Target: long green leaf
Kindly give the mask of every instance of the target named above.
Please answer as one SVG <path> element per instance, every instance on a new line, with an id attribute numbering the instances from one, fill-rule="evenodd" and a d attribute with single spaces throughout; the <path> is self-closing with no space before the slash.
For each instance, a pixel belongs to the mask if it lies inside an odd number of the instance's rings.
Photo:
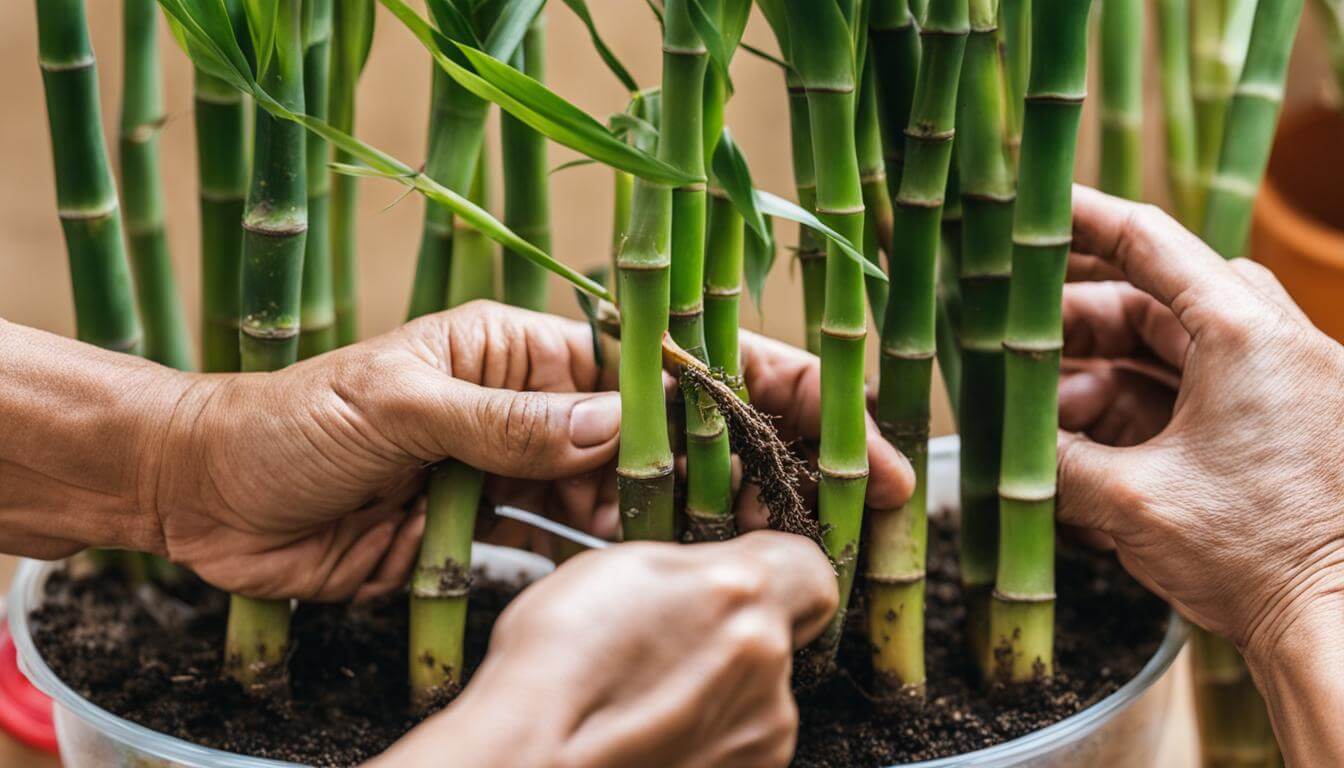
<path id="1" fill-rule="evenodd" d="M 546 0 L 501 0 L 493 11 L 493 19 L 482 49 L 498 60 L 507 62 L 512 59 L 532 22 L 545 4 Z"/>
<path id="2" fill-rule="evenodd" d="M 570 8 L 587 28 L 592 44 L 608 68 L 627 90 L 633 93 L 639 91 L 639 86 L 628 70 L 619 60 L 607 45 L 600 35 L 585 0 L 562 0 Z"/>
<path id="3" fill-rule="evenodd" d="M 755 236 L 764 240 L 771 238 L 765 220 L 758 207 L 753 193 L 754 185 L 745 157 L 732 138 L 731 130 L 725 126 L 722 132 L 718 146 L 712 159 L 712 165 L 715 177 L 726 193 L 731 201 Z"/>
<path id="4" fill-rule="evenodd" d="M 768 237 L 764 239 L 749 231 L 744 244 L 744 279 L 750 295 L 760 314 L 764 313 L 763 296 L 766 280 L 776 260 L 777 247 L 773 232 L 773 218 L 764 218 Z"/>
<path id="5" fill-rule="evenodd" d="M 450 0 L 427 0 L 426 7 L 438 28 L 449 40 L 464 42 L 479 47 L 481 44 L 470 16 L 469 12 Z"/>
<path id="6" fill-rule="evenodd" d="M 622 141 L 594 119 L 535 80 L 479 50 L 446 40 L 401 0 L 380 0 L 422 43 L 448 75 L 477 97 L 496 104 L 522 122 L 550 139 L 603 163 L 654 183 L 680 186 L 704 180 L 685 173 Z"/>
<path id="7" fill-rule="evenodd" d="M 792 221 L 806 226 L 820 233 L 838 245 L 843 253 L 861 266 L 865 274 L 885 282 L 888 278 L 879 267 L 868 261 L 863 254 L 845 237 L 826 225 L 812 213 L 789 201 L 762 190 L 755 190 L 756 204 L 762 214 Z"/>
<path id="8" fill-rule="evenodd" d="M 257 62 L 256 76 L 260 78 L 267 70 L 275 48 L 274 44 L 279 10 L 279 0 L 243 0 L 249 30 Z"/>
<path id="9" fill-rule="evenodd" d="M 705 47 L 711 62 L 718 74 L 723 80 L 729 93 L 733 93 L 733 85 L 730 74 L 730 65 L 733 52 L 729 48 L 724 36 L 718 27 L 718 23 L 707 11 L 702 0 L 689 0 L 688 9 L 691 22 Z"/>
<path id="10" fill-rule="evenodd" d="M 229 81 L 252 96 L 257 106 L 282 119 L 296 123 L 318 135 L 364 165 L 360 166 L 342 165 L 341 170 L 358 175 L 375 176 L 391 180 L 415 190 L 452 211 L 455 216 L 493 240 L 586 291 L 606 300 L 613 299 L 606 288 L 556 260 L 516 234 L 480 207 L 384 152 L 372 147 L 316 118 L 291 111 L 275 99 L 259 85 L 244 61 L 240 67 L 228 65 L 241 59 L 241 51 L 232 28 L 225 30 L 210 22 L 212 7 L 220 6 L 221 0 L 159 0 L 161 6 L 177 26 L 177 33 L 186 41 L 189 52 L 205 55 L 220 66 Z"/>

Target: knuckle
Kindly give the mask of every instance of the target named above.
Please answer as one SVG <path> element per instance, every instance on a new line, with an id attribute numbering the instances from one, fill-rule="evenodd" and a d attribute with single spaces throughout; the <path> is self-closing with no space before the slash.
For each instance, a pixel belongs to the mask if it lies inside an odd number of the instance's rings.
<path id="1" fill-rule="evenodd" d="M 792 655 L 792 645 L 782 627 L 775 626 L 761 614 L 754 612 L 729 623 L 725 630 L 732 656 L 737 662 L 753 668 L 764 670 L 780 669 L 790 662 Z"/>
<path id="2" fill-rule="evenodd" d="M 709 575 L 711 580 L 710 591 L 720 603 L 735 607 L 758 603 L 764 599 L 768 591 L 769 585 L 768 577 L 760 566 L 747 562 L 725 563 L 712 569 Z"/>

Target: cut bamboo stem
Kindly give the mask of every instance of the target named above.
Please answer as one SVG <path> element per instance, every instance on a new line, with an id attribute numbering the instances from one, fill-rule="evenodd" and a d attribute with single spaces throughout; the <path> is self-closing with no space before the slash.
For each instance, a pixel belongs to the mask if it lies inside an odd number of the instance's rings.
<path id="1" fill-rule="evenodd" d="M 88 34 L 83 0 L 41 0 L 37 1 L 38 51 L 46 100 L 54 163 L 58 208 L 69 260 L 75 307 L 78 339 L 111 350 L 139 354 L 144 350 L 144 340 L 136 310 L 129 267 L 125 253 L 120 207 L 104 141 L 98 98 L 98 73 Z"/>
<path id="2" fill-rule="evenodd" d="M 303 266 L 307 229 L 306 137 L 303 127 L 257 108 L 252 180 L 242 224 L 243 236 L 240 347 L 241 369 L 246 372 L 277 371 L 297 360 Z M 258 600 L 235 595 L 231 601 L 225 652 L 225 671 L 252 693 L 267 695 L 282 691 L 287 683 L 284 666 L 288 649 L 290 609 L 289 600 Z M 263 89 L 287 108 L 298 113 L 304 112 L 303 45 L 303 20 L 300 0 L 279 0 L 275 22 L 275 50 L 260 80 Z"/>
<path id="3" fill-rule="evenodd" d="M 927 450 L 930 426 L 932 373 L 936 352 L 937 272 L 944 204 L 952 156 L 959 80 L 969 28 L 967 0 L 931 0 L 921 29 L 922 51 L 909 126 L 906 130 L 905 168 L 895 206 L 895 230 L 902 233 L 891 254 L 891 293 L 883 326 L 877 417 L 885 437 L 911 460 L 916 472 L 916 490 L 905 506 L 894 510 L 870 510 L 867 531 L 867 608 L 875 671 L 886 692 L 922 697 L 926 680 L 924 661 L 924 600 L 927 542 Z"/>
<path id="4" fill-rule="evenodd" d="M 1032 12 L 1032 62 L 1025 113 L 1018 193 L 1013 232 L 1012 272 L 1005 332 L 1005 413 L 1000 485 L 1000 544 L 989 637 L 994 679 L 1019 683 L 1053 675 L 1054 563 L 1054 527 L 1059 366 L 1062 346 L 1061 295 L 1072 236 L 1072 184 L 1078 134 L 1086 88 L 1089 0 L 1034 0 Z"/>
<path id="5" fill-rule="evenodd" d="M 145 357 L 178 370 L 192 369 L 192 349 L 182 303 L 177 290 L 165 229 L 165 216 L 159 156 L 159 136 L 164 120 L 158 37 L 158 10 L 155 0 L 123 0 L 123 93 L 119 137 L 119 149 L 127 242 L 135 280 L 136 294 L 144 329 Z"/>

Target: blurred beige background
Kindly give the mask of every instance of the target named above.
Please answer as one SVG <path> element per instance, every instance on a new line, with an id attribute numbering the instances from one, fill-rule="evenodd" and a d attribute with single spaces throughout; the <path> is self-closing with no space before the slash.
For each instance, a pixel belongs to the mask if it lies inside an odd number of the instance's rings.
<path id="1" fill-rule="evenodd" d="M 37 63 L 33 1 L 7 0 L 0 7 L 0 90 L 6 106 L 0 116 L 0 270 L 0 317 L 66 335 L 74 331 L 66 258 L 57 219 L 43 96 Z M 417 43 L 380 9 L 377 39 L 359 94 L 358 136 L 416 166 L 422 161 L 426 139 L 429 62 Z M 387 183 L 367 182 L 361 199 L 360 242 L 361 331 L 366 337 L 393 328 L 403 317 L 413 270 L 423 202 Z M 169 119 L 162 132 L 169 229 L 178 280 L 193 329 L 198 328 L 199 286 L 195 161 L 192 129 L 190 68 L 165 31 L 165 92 Z M 777 68 L 744 52 L 735 63 L 736 97 L 729 107 L 728 120 L 750 160 L 759 186 L 793 198 L 783 83 Z M 555 256 L 584 269 L 607 259 L 611 226 L 610 173 L 592 166 L 567 170 L 553 177 Z M 591 49 L 584 29 L 569 11 L 556 2 L 550 12 L 549 80 L 556 90 L 600 118 L 624 107 L 625 93 Z M 640 0 L 588 0 L 605 38 L 642 85 L 657 83 L 661 53 L 654 19 Z M 744 308 L 744 326 L 796 343 L 801 342 L 801 291 L 787 251 L 783 250 L 767 290 L 767 311 L 761 320 L 753 306 Z M 110 141 L 114 140 L 120 82 L 119 3 L 112 0 L 89 0 L 90 25 L 101 68 L 104 123 Z M 1289 108 L 1322 96 L 1325 71 L 1315 30 L 1309 24 L 1295 53 Z M 1146 191 L 1155 202 L 1165 200 L 1157 72 L 1150 71 Z M 1162 766 L 1191 765 L 1194 753 L 1188 704 L 1183 695 Z M 1090 106 L 1079 161 L 1079 179 L 1093 179 L 1096 165 L 1095 109 Z M 765 23 L 753 18 L 746 41 L 770 51 L 776 47 Z M 552 308 L 560 314 L 576 316 L 572 292 L 555 281 Z M 0 744 L 0 765 L 39 765 L 35 756 Z M 936 406 L 935 432 L 952 431 L 947 405 L 941 396 Z M 554 147 L 553 165 L 574 158 L 571 152 Z M 8 562 L 0 562 L 0 583 L 7 583 Z M 782 227 L 788 245 L 794 227 Z"/>

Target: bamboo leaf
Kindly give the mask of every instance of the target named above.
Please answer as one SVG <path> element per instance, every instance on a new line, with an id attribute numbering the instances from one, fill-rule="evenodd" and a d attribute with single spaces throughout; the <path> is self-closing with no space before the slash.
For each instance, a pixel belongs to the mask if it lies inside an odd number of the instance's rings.
<path id="1" fill-rule="evenodd" d="M 619 113 L 610 118 L 610 130 L 616 137 L 632 140 L 636 146 L 652 145 L 656 146 L 659 136 L 659 129 L 647 121 L 637 116 L 625 113 Z"/>
<path id="2" fill-rule="evenodd" d="M 865 274 L 885 282 L 888 278 L 881 269 L 867 260 L 863 253 L 844 237 L 826 225 L 812 213 L 789 201 L 762 190 L 755 190 L 757 207 L 765 215 L 784 219 L 807 226 L 823 235 L 838 245 L 842 252 L 861 266 Z"/>
<path id="3" fill-rule="evenodd" d="M 267 70 L 275 48 L 274 44 L 279 10 L 279 0 L 242 0 L 256 60 L 255 77 L 260 78 Z"/>
<path id="4" fill-rule="evenodd" d="M 665 24 L 663 8 L 656 0 L 645 0 L 646 5 L 654 15 L 661 28 Z"/>
<path id="5" fill-rule="evenodd" d="M 350 79 L 355 80 L 366 66 L 371 50 L 375 25 L 375 0 L 337 0 L 333 17 L 335 23 L 341 26 L 342 33 L 337 36 L 345 48 L 338 59 L 353 68 Z"/>
<path id="6" fill-rule="evenodd" d="M 509 62 L 523 40 L 530 25 L 545 4 L 546 0 L 501 0 L 493 10 L 493 20 L 482 49 L 498 60 Z"/>
<path id="7" fill-rule="evenodd" d="M 600 304 L 588 293 L 575 289 L 576 300 L 589 325 L 593 350 L 595 361 L 599 368 L 605 367 L 601 341 L 602 333 L 600 318 Z M 587 272 L 585 276 L 597 283 L 604 285 L 609 283 L 609 270 L 605 267 L 599 267 Z"/>
<path id="8" fill-rule="evenodd" d="M 548 175 L 553 175 L 571 169 L 596 164 L 596 161 L 585 158 L 578 159 L 563 163 L 551 169 Z"/>
<path id="9" fill-rule="evenodd" d="M 745 158 L 733 139 L 730 129 L 725 126 L 712 160 L 714 176 L 744 220 L 746 224 L 757 238 L 769 240 L 770 236 L 765 219 L 757 205 L 753 192 L 754 186 L 751 174 Z"/>
<path id="10" fill-rule="evenodd" d="M 480 43 L 471 20 L 469 10 L 459 7 L 457 3 L 452 0 L 427 0 L 426 5 L 439 31 L 450 40 L 465 42 L 479 47 Z"/>
<path id="11" fill-rule="evenodd" d="M 730 66 L 732 53 L 717 23 L 706 10 L 702 0 L 688 0 L 688 9 L 691 22 L 705 47 L 711 62 L 724 82 L 728 92 L 732 93 L 734 89 L 730 74 Z"/>
<path id="12" fill-rule="evenodd" d="M 792 69 L 788 62 L 764 50 L 746 43 L 741 43 L 740 48 L 750 54 L 769 63 L 773 64 L 787 71 Z"/>
<path id="13" fill-rule="evenodd" d="M 600 56 L 608 68 L 627 90 L 633 93 L 639 91 L 639 86 L 627 69 L 617 58 L 607 45 L 600 35 L 585 0 L 562 0 L 566 5 L 576 14 L 587 29 L 592 43 Z"/>
<path id="14" fill-rule="evenodd" d="M 783 0 L 789 30 L 808 30 L 808 35 L 790 35 L 790 50 L 784 53 L 807 85 L 812 88 L 835 88 L 846 89 L 854 87 L 856 80 L 854 41 L 845 15 L 835 0 Z M 836 51 L 849 51 L 849 56 L 835 55 Z"/>
<path id="15" fill-rule="evenodd" d="M 773 234 L 773 218 L 764 218 L 768 238 L 762 239 L 753 231 L 748 231 L 744 247 L 744 279 L 754 304 L 762 315 L 764 311 L 763 296 L 766 280 L 776 260 L 777 247 Z"/>

